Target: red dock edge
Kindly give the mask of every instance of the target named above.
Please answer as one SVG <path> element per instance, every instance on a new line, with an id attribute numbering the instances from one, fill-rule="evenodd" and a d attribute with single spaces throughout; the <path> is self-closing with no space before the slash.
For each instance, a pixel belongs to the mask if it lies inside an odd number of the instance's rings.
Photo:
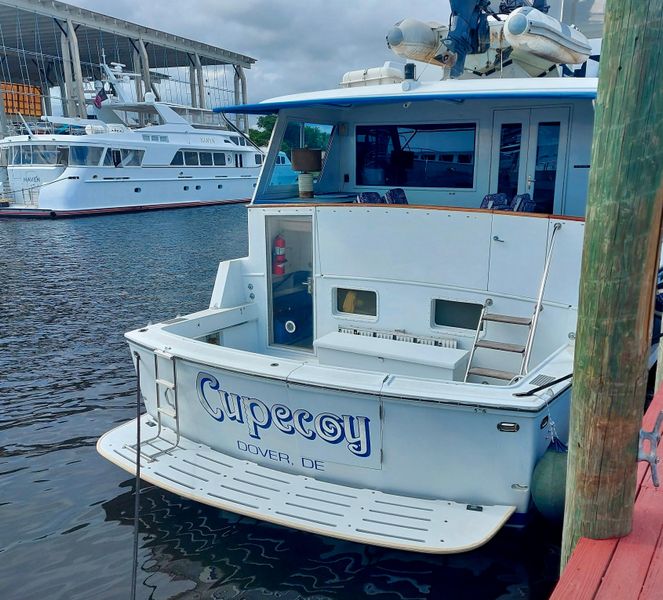
<path id="1" fill-rule="evenodd" d="M 634 509 L 632 533 L 622 538 L 613 538 L 602 540 L 580 539 L 549 600 L 651 600 L 663 598 L 663 487 L 655 488 L 651 479 L 649 464 L 641 461 L 638 465 L 636 499 Z M 663 385 L 655 395 L 643 419 L 643 429 L 649 431 L 653 429 L 657 416 L 663 409 Z M 663 442 L 659 448 L 658 457 L 663 453 Z"/>

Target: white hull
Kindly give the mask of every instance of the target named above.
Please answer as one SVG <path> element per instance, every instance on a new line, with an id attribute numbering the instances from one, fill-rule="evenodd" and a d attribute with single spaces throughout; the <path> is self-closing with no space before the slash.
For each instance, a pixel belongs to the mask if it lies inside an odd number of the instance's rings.
<path id="1" fill-rule="evenodd" d="M 65 169 L 33 168 L 19 168 L 10 169 L 10 187 L 21 192 L 15 192 L 16 202 L 5 208 L 0 208 L 0 215 L 12 213 L 17 215 L 46 214 L 51 216 L 150 209 L 232 202 L 246 202 L 250 201 L 258 176 L 257 168 L 252 175 L 243 170 L 231 168 L 219 175 L 219 169 L 197 169 L 193 172 L 169 167 L 125 167 L 120 175 L 115 169 L 97 169 L 69 167 Z"/>

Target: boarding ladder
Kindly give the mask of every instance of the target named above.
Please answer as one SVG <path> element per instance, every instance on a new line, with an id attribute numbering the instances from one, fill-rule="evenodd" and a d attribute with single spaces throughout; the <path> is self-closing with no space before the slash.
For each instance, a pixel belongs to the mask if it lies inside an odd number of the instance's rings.
<path id="1" fill-rule="evenodd" d="M 491 313 L 487 312 L 493 301 L 488 299 L 484 304 L 481 312 L 473 344 L 470 353 L 464 379 L 465 383 L 470 375 L 482 376 L 511 382 L 525 375 L 528 369 L 535 335 L 540 313 L 543 307 L 543 299 L 545 288 L 549 273 L 554 246 L 557 232 L 562 228 L 562 223 L 555 223 L 551 237 L 545 261 L 537 298 L 531 318 Z M 522 358 L 519 372 L 513 372 L 481 367 L 472 367 L 472 362 L 477 348 L 483 348 L 505 352 L 521 354 Z M 491 322 L 528 327 L 528 333 L 525 345 L 521 345 L 494 340 L 480 339 L 480 335 L 486 322 Z"/>
<path id="2" fill-rule="evenodd" d="M 153 353 L 154 357 L 154 369 L 157 431 L 155 436 L 142 442 L 140 452 L 141 456 L 150 462 L 158 457 L 169 452 L 178 446 L 180 442 L 180 434 L 177 387 L 175 356 L 163 350 L 155 349 Z M 170 417 L 174 422 L 175 443 L 168 442 L 162 437 L 163 423 L 163 416 Z M 160 373 L 166 368 L 170 373 Z M 134 444 L 133 449 L 137 450 Z"/>

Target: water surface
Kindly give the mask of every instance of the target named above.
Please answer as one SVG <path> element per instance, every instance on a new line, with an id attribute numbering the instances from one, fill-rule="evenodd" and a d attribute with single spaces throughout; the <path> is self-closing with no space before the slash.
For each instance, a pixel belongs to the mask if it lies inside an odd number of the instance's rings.
<path id="1" fill-rule="evenodd" d="M 130 598 L 133 532 L 133 479 L 97 454 L 94 446 L 100 434 L 135 415 L 135 376 L 123 332 L 147 324 L 208 307 L 218 262 L 247 254 L 246 206 L 237 205 L 50 221 L 0 220 L 0 539 L 0 599 L 15 600 L 39 598 L 108 600 Z M 556 575 L 559 556 L 558 531 L 537 523 L 524 534 L 504 532 L 482 549 L 458 556 L 429 556 L 381 549 L 289 530 L 209 508 L 148 485 L 141 496 L 138 599 L 269 598 L 289 599 L 538 599 L 547 597 Z"/>

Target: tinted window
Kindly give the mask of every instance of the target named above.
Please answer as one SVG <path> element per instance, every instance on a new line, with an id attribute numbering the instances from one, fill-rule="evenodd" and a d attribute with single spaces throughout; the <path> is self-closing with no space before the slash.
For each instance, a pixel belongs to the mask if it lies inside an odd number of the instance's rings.
<path id="1" fill-rule="evenodd" d="M 435 325 L 452 327 L 475 330 L 478 326 L 482 305 L 478 304 L 436 299 L 434 302 L 434 321 Z"/>
<path id="2" fill-rule="evenodd" d="M 205 166 L 210 166 L 213 164 L 212 157 L 212 153 L 208 152 L 201 152 L 199 153 L 200 165 Z"/>
<path id="3" fill-rule="evenodd" d="M 517 194 L 520 159 L 522 128 L 521 123 L 514 123 L 501 125 L 500 146 L 497 193 L 506 193 L 509 199 Z"/>
<path id="4" fill-rule="evenodd" d="M 77 166 L 95 166 L 99 164 L 103 150 L 101 147 L 71 145 L 69 152 L 69 164 Z"/>
<path id="5" fill-rule="evenodd" d="M 358 185 L 413 187 L 472 188 L 474 179 L 474 165 L 476 125 L 472 123 L 459 124 L 441 124 L 358 126 L 356 130 L 356 180 Z"/>
<path id="6" fill-rule="evenodd" d="M 224 166 L 226 163 L 226 158 L 225 153 L 215 153 L 213 154 L 214 164 L 217 166 Z"/>
<path id="7" fill-rule="evenodd" d="M 189 166 L 197 166 L 199 163 L 198 157 L 198 153 L 196 152 L 184 152 L 184 154 L 185 164 Z"/>
<path id="8" fill-rule="evenodd" d="M 175 155 L 171 161 L 171 165 L 179 166 L 184 164 L 183 152 L 179 151 L 175 153 Z"/>
<path id="9" fill-rule="evenodd" d="M 263 159 L 262 155 L 258 154 L 255 154 L 255 161 L 256 165 L 261 165 L 263 161 Z"/>

